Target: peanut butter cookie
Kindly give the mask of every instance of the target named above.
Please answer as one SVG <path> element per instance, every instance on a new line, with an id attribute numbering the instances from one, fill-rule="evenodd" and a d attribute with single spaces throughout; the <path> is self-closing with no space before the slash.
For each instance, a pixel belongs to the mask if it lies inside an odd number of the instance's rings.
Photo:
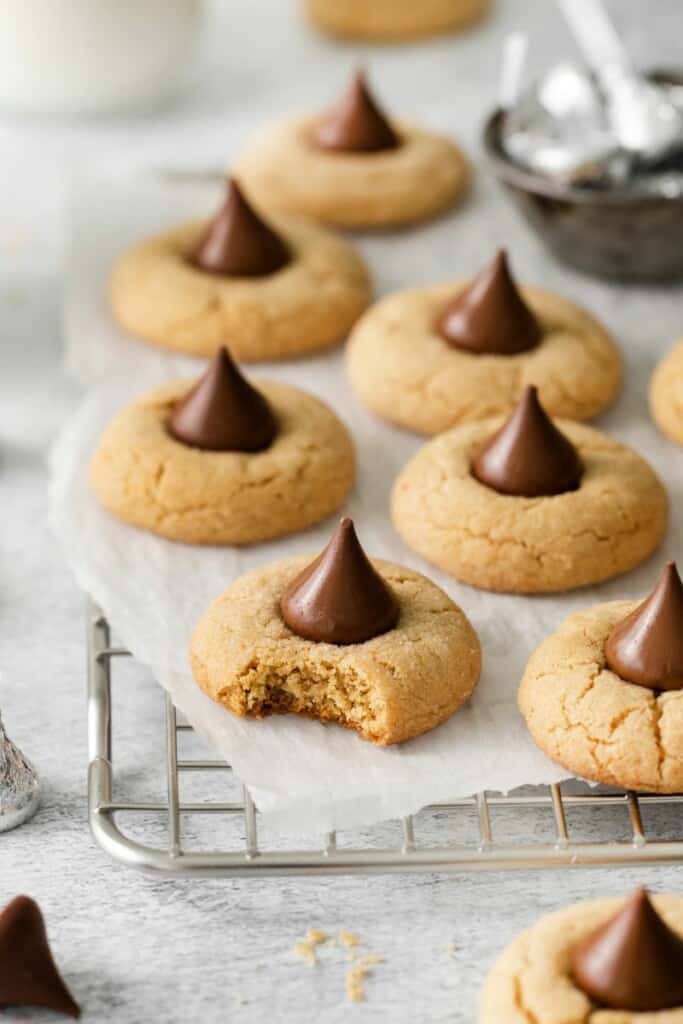
<path id="1" fill-rule="evenodd" d="M 683 1024 L 683 1001 L 671 1002 L 680 999 L 680 984 L 673 969 L 677 965 L 680 979 L 680 950 L 683 937 L 683 898 L 671 895 L 646 896 L 640 891 L 627 902 L 622 899 L 603 899 L 576 904 L 544 917 L 514 940 L 498 958 L 485 981 L 479 1024 L 599 1024 Z M 596 968 L 603 976 L 607 990 L 596 1000 L 579 986 L 576 956 L 583 945 L 595 940 L 613 925 L 609 950 L 605 949 Z M 605 1004 L 612 991 L 618 997 L 612 1000 L 620 1008 L 610 1008 Z M 629 1001 L 640 1005 L 628 1008 Z M 657 1009 L 642 1009 L 646 1004 Z"/>
<path id="2" fill-rule="evenodd" d="M 361 228 L 404 224 L 424 220 L 455 204 L 469 182 L 469 164 L 460 149 L 446 138 L 413 125 L 388 120 L 378 108 L 362 76 L 357 75 L 338 107 L 330 113 L 289 119 L 267 127 L 250 142 L 238 162 L 238 171 L 256 200 L 264 205 L 344 227 Z"/>
<path id="3" fill-rule="evenodd" d="M 173 540 L 199 544 L 249 544 L 299 531 L 329 516 L 343 503 L 354 481 L 354 448 L 346 428 L 327 406 L 306 392 L 281 384 L 258 381 L 259 390 L 268 402 L 275 423 L 273 440 L 262 434 L 258 450 L 211 450 L 212 440 L 204 423 L 205 442 L 197 431 L 192 409 L 185 404 L 183 417 L 175 414 L 192 392 L 193 382 L 183 381 L 162 387 L 133 402 L 118 414 L 105 431 L 91 465 L 91 485 L 102 504 L 119 519 Z M 171 422 L 176 422 L 177 437 L 172 433 Z"/>
<path id="4" fill-rule="evenodd" d="M 311 21 L 322 30 L 342 37 L 380 41 L 397 41 L 417 39 L 429 35 L 465 29 L 485 15 L 490 6 L 490 0 L 427 0 L 418 4 L 413 0 L 306 0 L 306 11 Z"/>
<path id="5" fill-rule="evenodd" d="M 199 356 L 210 356 L 227 343 L 236 359 L 251 362 L 292 358 L 329 347 L 342 340 L 370 301 L 371 289 L 368 272 L 352 245 L 317 226 L 286 216 L 268 216 L 268 226 L 254 211 L 234 185 L 225 206 L 212 221 L 185 224 L 144 241 L 122 255 L 113 271 L 110 283 L 110 303 L 115 318 L 129 333 L 160 347 Z"/>
<path id="6" fill-rule="evenodd" d="M 310 558 L 291 558 L 252 572 L 237 581 L 209 607 L 196 629 L 191 646 L 191 665 L 198 684 L 211 698 L 236 715 L 257 718 L 274 713 L 295 713 L 335 723 L 357 731 L 361 737 L 381 745 L 401 742 L 426 732 L 450 717 L 472 693 L 479 678 L 481 658 L 477 636 L 463 612 L 437 586 L 416 572 L 376 559 L 370 564 L 396 602 L 396 613 L 371 626 L 371 638 L 357 643 L 341 634 L 332 642 L 304 638 L 287 625 L 280 606 L 309 565 Z M 329 629 L 331 616 L 327 604 L 325 614 L 319 616 L 317 625 Z M 345 543 L 337 535 L 321 558 L 329 557 L 332 544 Z M 346 614 L 353 615 L 353 601 Z M 339 529 L 349 530 L 346 520 Z M 351 575 L 358 582 L 357 568 Z M 310 600 L 304 610 L 310 613 Z"/>
<path id="7" fill-rule="evenodd" d="M 490 345 L 461 347 L 449 342 L 442 332 L 442 322 L 449 305 L 471 286 L 471 282 L 458 282 L 410 289 L 390 295 L 370 308 L 354 327 L 347 349 L 347 370 L 356 394 L 369 409 L 389 421 L 425 435 L 436 434 L 462 423 L 510 412 L 527 385 L 536 385 L 545 408 L 551 415 L 576 420 L 593 418 L 610 404 L 621 387 L 623 360 L 608 331 L 591 315 L 565 299 L 543 289 L 524 287 L 518 291 L 538 325 L 538 338 L 532 338 L 528 348 L 523 345 L 495 351 L 495 337 Z M 497 302 L 490 319 L 497 319 L 502 330 L 511 319 L 503 302 Z"/>
<path id="8" fill-rule="evenodd" d="M 665 489 L 649 465 L 636 453 L 598 430 L 563 419 L 553 426 L 576 450 L 578 461 L 573 467 L 564 448 L 536 460 L 522 444 L 515 462 L 521 486 L 510 486 L 506 494 L 500 456 L 510 451 L 515 437 L 500 438 L 503 427 L 514 433 L 515 419 L 524 408 L 525 396 L 510 421 L 488 420 L 465 424 L 428 441 L 405 467 L 395 483 L 392 496 L 392 518 L 399 533 L 416 552 L 462 581 L 485 589 L 524 593 L 561 591 L 599 582 L 629 570 L 649 556 L 663 538 L 668 520 L 668 501 Z M 542 470 L 551 476 L 560 468 L 560 489 L 544 481 Z M 491 443 L 498 437 L 501 451 L 491 450 Z M 488 458 L 482 457 L 488 443 Z M 578 479 L 569 479 L 570 470 Z"/>
<path id="9" fill-rule="evenodd" d="M 652 377 L 650 388 L 650 409 L 653 418 L 663 432 L 676 443 L 683 445 L 683 340 L 681 340 L 673 348 L 659 363 Z"/>
<path id="10" fill-rule="evenodd" d="M 683 690 L 670 687 L 683 685 L 680 666 L 678 679 L 667 679 L 632 682 L 626 676 L 632 674 L 627 665 L 616 670 L 618 651 L 610 657 L 610 639 L 618 627 L 639 609 L 638 601 L 611 601 L 571 615 L 533 654 L 524 673 L 518 696 L 519 707 L 535 742 L 548 756 L 572 772 L 590 780 L 648 792 L 677 793 L 683 791 Z M 668 565 L 657 588 L 647 603 L 650 624 L 663 598 L 672 591 L 672 567 Z M 670 644 L 657 641 L 664 661 L 670 662 L 677 646 L 681 650 L 681 612 Z M 640 670 L 648 663 L 641 651 L 638 656 Z M 638 635 L 644 637 L 642 624 Z"/>

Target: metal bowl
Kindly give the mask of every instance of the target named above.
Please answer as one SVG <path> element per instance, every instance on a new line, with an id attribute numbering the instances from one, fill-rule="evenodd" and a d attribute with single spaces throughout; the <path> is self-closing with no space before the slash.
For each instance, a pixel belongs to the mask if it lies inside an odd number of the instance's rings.
<path id="1" fill-rule="evenodd" d="M 619 190 L 592 190 L 558 184 L 543 176 L 516 165 L 503 150 L 501 144 L 501 123 L 505 113 L 498 108 L 486 121 L 483 132 L 484 146 L 493 170 L 524 216 L 550 251 L 561 261 L 590 274 L 623 281 L 665 281 L 683 278 L 683 197 L 641 195 Z"/>

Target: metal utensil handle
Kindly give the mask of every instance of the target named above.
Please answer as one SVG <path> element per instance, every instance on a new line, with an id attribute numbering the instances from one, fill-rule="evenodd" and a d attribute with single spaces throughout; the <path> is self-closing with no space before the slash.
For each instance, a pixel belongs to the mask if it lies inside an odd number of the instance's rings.
<path id="1" fill-rule="evenodd" d="M 513 32 L 504 42 L 499 88 L 499 106 L 504 110 L 509 110 L 515 105 L 519 97 L 521 81 L 527 52 L 528 40 L 526 35 L 522 32 Z"/>
<path id="2" fill-rule="evenodd" d="M 601 0 L 558 0 L 558 4 L 564 15 L 586 60 L 599 78 L 604 79 L 615 68 L 619 68 L 623 73 L 631 70 L 631 63 L 624 46 L 606 12 Z"/>

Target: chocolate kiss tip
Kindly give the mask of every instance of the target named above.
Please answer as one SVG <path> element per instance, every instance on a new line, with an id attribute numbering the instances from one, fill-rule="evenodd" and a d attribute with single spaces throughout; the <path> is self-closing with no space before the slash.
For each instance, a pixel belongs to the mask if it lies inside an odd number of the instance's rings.
<path id="1" fill-rule="evenodd" d="M 451 346 L 477 354 L 514 355 L 535 348 L 542 336 L 542 330 L 536 318 L 523 299 L 511 274 L 505 249 L 500 249 L 492 260 L 477 276 L 446 308 L 437 325 L 438 331 Z"/>
<path id="2" fill-rule="evenodd" d="M 17 896 L 5 908 L 0 915 L 0 1010 L 5 1006 L 46 1008 L 76 1018 L 80 1016 L 80 1009 L 68 990 L 56 967 L 48 942 L 43 916 L 36 902 L 27 896 Z"/>
<path id="3" fill-rule="evenodd" d="M 580 943 L 572 956 L 572 972 L 575 982 L 596 1003 L 611 1009 L 635 1012 L 654 1012 L 683 1006 L 683 940 L 661 919 L 644 888 L 637 890 L 618 913 Z"/>
<path id="4" fill-rule="evenodd" d="M 368 559 L 357 537 L 353 522 L 350 518 L 343 518 L 324 551 L 300 574 L 289 585 L 281 597 L 280 608 L 284 623 L 297 635 L 312 641 L 344 645 L 361 643 L 386 632 L 396 625 L 399 615 L 398 604 L 392 592 Z"/>
<path id="5" fill-rule="evenodd" d="M 169 431 L 175 439 L 189 446 L 211 451 L 258 452 L 268 447 L 277 433 L 277 424 L 273 413 L 265 397 L 246 380 L 230 357 L 227 349 L 223 347 L 217 351 L 204 374 L 186 396 L 177 403 L 169 421 Z"/>
<path id="6" fill-rule="evenodd" d="M 673 691 L 683 689 L 683 584 L 674 562 L 670 561 L 666 564 L 652 593 L 632 612 L 614 627 L 606 642 L 605 655 L 608 667 L 624 680 L 655 690 Z"/>
<path id="7" fill-rule="evenodd" d="M 557 428 L 545 412 L 539 400 L 536 386 L 526 388 L 511 416 L 486 444 L 472 463 L 472 473 L 480 482 L 502 494 L 527 497 L 552 496 L 577 489 L 582 475 L 582 465 L 575 447 Z"/>
<path id="8" fill-rule="evenodd" d="M 259 216 L 247 200 L 235 179 L 231 177 L 227 183 L 227 193 L 224 203 L 208 225 L 190 259 L 196 267 L 208 273 L 241 277 L 252 277 L 265 276 L 276 272 L 291 261 L 288 247 L 272 228 Z"/>
<path id="9" fill-rule="evenodd" d="M 357 70 L 346 93 L 316 128 L 313 134 L 314 141 L 320 148 L 340 152 L 363 152 L 368 153 L 397 148 L 400 144 L 400 139 L 370 92 L 364 73 Z"/>

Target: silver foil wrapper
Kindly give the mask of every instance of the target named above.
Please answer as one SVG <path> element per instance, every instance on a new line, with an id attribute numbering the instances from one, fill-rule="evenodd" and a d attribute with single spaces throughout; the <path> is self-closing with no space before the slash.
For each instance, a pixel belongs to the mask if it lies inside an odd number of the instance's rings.
<path id="1" fill-rule="evenodd" d="M 673 149 L 666 158 L 656 162 L 623 147 L 615 132 L 606 101 L 594 76 L 580 66 L 563 62 L 551 69 L 531 86 L 506 113 L 501 129 L 502 147 L 516 163 L 560 183 L 605 189 L 626 189 L 644 194 L 677 197 L 683 194 L 683 134 L 677 149 Z M 675 109 L 681 102 L 683 88 L 666 82 L 663 76 L 653 76 L 662 95 Z"/>
<path id="2" fill-rule="evenodd" d="M 34 814 L 40 803 L 40 786 L 37 774 L 30 763 L 7 736 L 0 714 L 0 832 L 7 831 L 18 826 L 27 820 Z"/>

